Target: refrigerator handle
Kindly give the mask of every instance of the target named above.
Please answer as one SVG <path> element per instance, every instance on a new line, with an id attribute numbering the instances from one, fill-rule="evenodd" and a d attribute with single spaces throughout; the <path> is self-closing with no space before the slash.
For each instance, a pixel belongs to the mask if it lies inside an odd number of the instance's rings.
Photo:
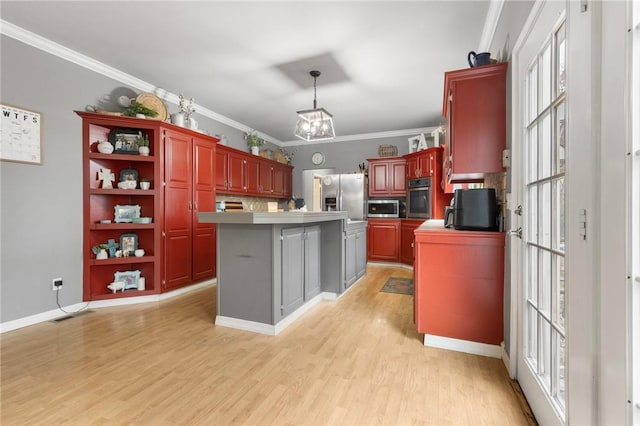
<path id="1" fill-rule="evenodd" d="M 343 196 L 343 191 L 341 188 L 339 191 L 339 199 L 337 207 L 337 209 L 341 211 L 344 209 L 343 204 L 343 200 L 342 202 Z"/>

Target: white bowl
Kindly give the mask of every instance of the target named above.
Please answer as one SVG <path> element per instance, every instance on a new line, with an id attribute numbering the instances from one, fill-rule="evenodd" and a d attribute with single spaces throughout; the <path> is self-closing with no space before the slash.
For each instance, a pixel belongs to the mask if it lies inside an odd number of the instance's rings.
<path id="1" fill-rule="evenodd" d="M 124 181 L 118 182 L 118 188 L 123 189 L 135 189 L 137 186 L 137 181 L 133 180 L 127 180 L 129 181 Z"/>

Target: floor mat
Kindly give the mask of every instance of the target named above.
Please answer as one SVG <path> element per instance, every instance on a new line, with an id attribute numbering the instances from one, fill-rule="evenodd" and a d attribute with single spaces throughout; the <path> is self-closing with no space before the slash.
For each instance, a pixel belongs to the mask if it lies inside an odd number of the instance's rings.
<path id="1" fill-rule="evenodd" d="M 381 292 L 393 293 L 402 294 L 413 295 L 414 286 L 413 285 L 413 279 L 409 278 L 394 277 L 390 277 L 381 289 Z"/>

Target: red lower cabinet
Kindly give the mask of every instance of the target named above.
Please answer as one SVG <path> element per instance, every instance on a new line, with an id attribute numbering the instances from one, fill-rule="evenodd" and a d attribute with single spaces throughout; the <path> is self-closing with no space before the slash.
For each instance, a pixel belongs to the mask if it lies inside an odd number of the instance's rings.
<path id="1" fill-rule="evenodd" d="M 417 220 L 403 219 L 401 225 L 401 238 L 400 259 L 401 263 L 410 265 L 414 265 L 414 252 L 415 242 L 414 231 L 425 221 L 421 220 Z"/>
<path id="2" fill-rule="evenodd" d="M 505 234 L 496 232 L 459 231 L 444 229 L 427 229 L 420 227 L 415 231 L 416 245 L 416 256 L 414 268 L 415 289 L 414 300 L 414 318 L 418 332 L 426 334 L 494 345 L 499 345 L 503 339 L 503 299 Z"/>
<path id="3" fill-rule="evenodd" d="M 401 219 L 373 219 L 369 218 L 367 225 L 367 256 L 368 260 L 376 260 L 392 262 L 398 262 L 400 259 L 400 237 Z"/>

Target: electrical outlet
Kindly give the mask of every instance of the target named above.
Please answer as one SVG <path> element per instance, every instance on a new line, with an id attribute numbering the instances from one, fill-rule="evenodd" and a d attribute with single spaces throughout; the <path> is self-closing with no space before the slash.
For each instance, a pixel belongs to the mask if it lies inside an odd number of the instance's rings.
<path id="1" fill-rule="evenodd" d="M 52 289 L 53 291 L 57 291 L 63 286 L 63 282 L 62 278 L 56 278 L 52 280 Z"/>

